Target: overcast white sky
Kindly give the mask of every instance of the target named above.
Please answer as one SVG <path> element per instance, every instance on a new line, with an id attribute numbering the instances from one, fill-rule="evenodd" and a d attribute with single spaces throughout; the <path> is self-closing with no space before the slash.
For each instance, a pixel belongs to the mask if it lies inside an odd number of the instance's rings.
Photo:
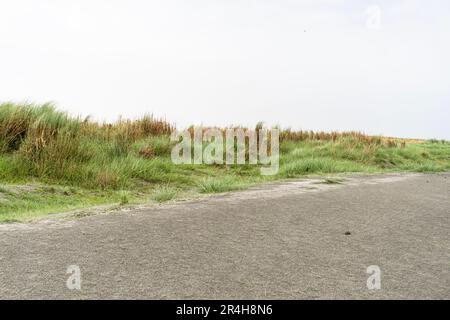
<path id="1" fill-rule="evenodd" d="M 224 125 L 233 124 L 254 125 L 258 120 L 287 127 L 320 130 L 357 130 L 372 134 L 381 134 L 393 136 L 450 139 L 450 2 L 446 0 L 347 0 L 221 0 L 150 0 L 0 0 L 0 101 L 53 101 L 61 108 L 74 114 L 91 115 L 98 119 L 115 120 L 118 116 L 135 117 L 148 112 L 164 117 L 182 127 L 191 124 Z M 368 9 L 371 4 L 381 8 L 381 22 L 379 29 L 367 27 Z"/>

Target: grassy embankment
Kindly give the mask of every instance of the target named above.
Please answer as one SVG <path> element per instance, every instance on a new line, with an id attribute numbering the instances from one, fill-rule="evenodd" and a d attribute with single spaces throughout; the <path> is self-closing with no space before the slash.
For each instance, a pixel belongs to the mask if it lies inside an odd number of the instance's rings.
<path id="1" fill-rule="evenodd" d="M 50 105 L 36 106 L 32 105 L 0 104 L 0 222 L 23 221 L 50 213 L 103 204 L 120 204 L 150 202 L 162 202 L 192 194 L 221 192 L 239 189 L 262 181 L 299 177 L 313 174 L 326 175 L 349 172 L 388 172 L 397 171 L 430 172 L 446 171 L 450 169 L 450 144 L 445 141 L 410 141 L 367 136 L 359 133 L 323 133 L 282 131 L 280 149 L 281 156 L 279 175 L 262 177 L 257 166 L 243 165 L 174 165 L 170 159 L 172 144 L 169 138 L 172 126 L 166 122 L 149 116 L 133 121 L 124 120 L 111 124 L 100 124 L 84 119 L 75 118 L 56 110 Z"/>

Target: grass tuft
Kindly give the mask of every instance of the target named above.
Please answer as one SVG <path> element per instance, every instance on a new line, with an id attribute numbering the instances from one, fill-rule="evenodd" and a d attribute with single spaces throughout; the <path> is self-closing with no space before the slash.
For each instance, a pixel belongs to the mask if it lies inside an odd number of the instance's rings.
<path id="1" fill-rule="evenodd" d="M 125 191 L 121 191 L 119 194 L 120 198 L 120 202 L 119 204 L 121 205 L 125 205 L 129 203 L 130 202 L 129 197 L 129 193 Z"/>
<path id="2" fill-rule="evenodd" d="M 156 190 L 153 195 L 152 198 L 154 200 L 160 203 L 169 201 L 175 198 L 177 194 L 177 190 L 174 188 L 169 186 L 165 186 L 161 188 Z"/>
<path id="3" fill-rule="evenodd" d="M 199 193 L 220 193 L 229 191 L 238 190 L 243 188 L 242 184 L 237 181 L 236 178 L 228 177 L 222 177 L 218 178 L 217 177 L 213 178 L 206 178 L 200 181 L 199 186 Z"/>

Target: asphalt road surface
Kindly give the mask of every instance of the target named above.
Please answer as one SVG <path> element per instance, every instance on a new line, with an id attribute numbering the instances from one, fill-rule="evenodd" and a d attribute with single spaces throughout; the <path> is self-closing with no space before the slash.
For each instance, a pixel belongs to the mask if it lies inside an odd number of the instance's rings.
<path id="1" fill-rule="evenodd" d="M 405 174 L 397 175 L 347 177 L 342 184 L 324 184 L 320 179 L 280 183 L 205 199 L 78 218 L 67 218 L 24 224 L 0 225 L 0 298 L 63 299 L 115 298 L 161 299 L 381 299 L 389 298 L 400 299 L 450 299 L 450 174 Z M 65 272 L 71 264 L 80 268 L 81 290 L 69 289 L 66 284 L 70 275 Z M 368 266 L 378 266 L 381 275 L 367 273 Z M 380 289 L 376 289 L 377 280 L 380 279 Z M 371 274 L 370 288 L 366 283 Z"/>

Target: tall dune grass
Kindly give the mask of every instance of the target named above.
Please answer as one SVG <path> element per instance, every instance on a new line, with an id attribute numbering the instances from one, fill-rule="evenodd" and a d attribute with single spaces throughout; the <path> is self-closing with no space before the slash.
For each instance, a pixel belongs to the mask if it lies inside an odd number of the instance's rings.
<path id="1" fill-rule="evenodd" d="M 39 105 L 5 103 L 0 105 L 0 181 L 11 181 L 35 179 L 42 182 L 69 185 L 91 189 L 123 189 L 138 188 L 151 184 L 166 184 L 197 187 L 201 185 L 215 186 L 215 181 L 237 181 L 243 177 L 247 179 L 256 177 L 259 171 L 253 168 L 237 166 L 175 166 L 170 160 L 171 144 L 169 136 L 175 127 L 164 120 L 148 115 L 136 120 L 120 120 L 114 123 L 100 123 L 78 117 L 73 117 L 49 104 Z M 358 132 L 321 132 L 282 130 L 280 136 L 281 165 L 279 175 L 272 178 L 295 177 L 307 174 L 386 170 L 429 171 L 444 171 L 450 169 L 450 146 L 446 141 L 421 142 L 365 135 Z M 210 175 L 214 170 L 214 183 L 203 178 Z M 203 188 L 207 191 L 226 188 Z M 259 124 L 256 129 L 261 129 L 263 125 Z"/>
<path id="2" fill-rule="evenodd" d="M 80 184 L 87 187 L 116 188 L 125 183 L 126 176 L 131 174 L 133 165 L 139 164 L 138 159 L 130 159 L 131 147 L 135 142 L 149 137 L 168 136 L 173 129 L 172 125 L 163 120 L 148 116 L 134 121 L 122 120 L 112 124 L 104 123 L 98 123 L 76 117 L 71 117 L 67 113 L 56 110 L 54 106 L 50 104 L 41 105 L 4 103 L 0 105 L 0 154 L 14 160 L 16 166 L 20 165 L 22 174 L 46 180 L 57 181 L 64 183 Z M 125 174 L 126 169 L 131 172 Z"/>
<path id="3" fill-rule="evenodd" d="M 437 172 L 450 170 L 450 143 L 440 140 L 422 141 L 370 136 L 357 132 L 321 132 L 282 130 L 280 134 L 280 170 L 276 176 L 261 177 L 259 167 L 251 165 L 174 165 L 169 157 L 173 146 L 170 140 L 170 134 L 175 128 L 166 121 L 149 115 L 133 121 L 121 119 L 114 123 L 98 123 L 87 118 L 73 117 L 49 104 L 40 105 L 4 103 L 0 105 L 0 222 L 19 221 L 52 212 L 57 212 L 99 204 L 112 203 L 122 205 L 135 201 L 167 201 L 187 193 L 214 193 L 240 189 L 258 182 L 283 178 L 295 178 L 313 174 L 334 174 L 344 172 L 375 172 L 398 171 Z M 255 129 L 259 131 L 262 127 L 261 122 Z"/>

